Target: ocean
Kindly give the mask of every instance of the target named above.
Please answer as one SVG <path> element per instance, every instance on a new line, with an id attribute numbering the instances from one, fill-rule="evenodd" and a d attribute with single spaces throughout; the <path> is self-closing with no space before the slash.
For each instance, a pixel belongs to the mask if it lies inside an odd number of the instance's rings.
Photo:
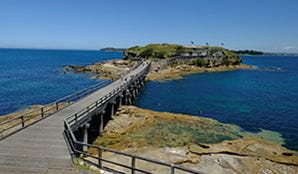
<path id="1" fill-rule="evenodd" d="M 182 79 L 162 82 L 154 81 L 147 82 L 135 104 L 140 107 L 160 111 L 198 115 L 212 118 L 222 122 L 235 124 L 248 131 L 257 132 L 263 129 L 280 132 L 285 140 L 285 146 L 294 150 L 298 150 L 298 61 L 298 57 L 291 57 L 249 56 L 244 58 L 244 63 L 256 66 L 254 70 L 240 70 L 224 72 L 198 74 L 187 76 Z M 90 79 L 90 75 L 82 74 L 63 73 L 63 65 L 86 65 L 101 61 L 114 59 L 123 57 L 123 53 L 94 51 L 66 50 L 43 50 L 21 49 L 0 49 L 0 115 L 6 114 L 20 110 L 35 104 L 46 104 L 94 84 L 101 80 L 96 80 Z"/>
<path id="2" fill-rule="evenodd" d="M 63 71 L 63 66 L 68 65 L 86 65 L 101 61 L 124 57 L 121 53 L 112 53 L 97 51 L 64 50 L 45 50 L 23 49 L 0 49 L 0 115 L 2 115 L 21 110 L 31 105 L 40 104 L 46 104 L 82 89 L 90 86 L 98 82 L 100 80 L 93 80 L 88 77 L 91 75 L 73 74 L 69 73 L 65 74 Z"/>
<path id="3" fill-rule="evenodd" d="M 248 56 L 243 58 L 244 63 L 256 66 L 254 70 L 241 70 L 222 72 L 198 74 L 187 76 L 182 79 L 162 82 L 154 81 L 148 82 L 137 101 L 137 105 L 140 107 L 154 110 L 205 116 L 215 119 L 221 122 L 235 124 L 248 131 L 254 132 L 258 132 L 264 129 L 279 132 L 285 140 L 284 146 L 298 151 L 298 57 L 290 57 Z"/>

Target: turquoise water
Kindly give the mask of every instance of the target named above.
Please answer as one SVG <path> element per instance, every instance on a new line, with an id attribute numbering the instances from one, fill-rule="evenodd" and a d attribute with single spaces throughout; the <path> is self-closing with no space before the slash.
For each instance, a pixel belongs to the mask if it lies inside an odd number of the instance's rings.
<path id="1" fill-rule="evenodd" d="M 62 50 L 42 50 L 20 49 L 0 49 L 0 115 L 2 115 L 17 111 L 31 105 L 38 104 L 45 104 L 56 100 L 74 92 L 96 83 L 96 80 L 92 80 L 83 75 L 73 74 L 64 74 L 62 70 L 63 66 L 72 64 L 75 65 L 85 65 L 100 61 L 123 57 L 122 53 L 112 53 L 96 51 L 84 51 Z"/>
<path id="2" fill-rule="evenodd" d="M 298 151 L 298 57 L 244 57 L 244 62 L 259 67 L 254 70 L 241 70 L 225 72 L 199 74 L 188 76 L 182 79 L 164 82 L 148 82 L 137 101 L 137 105 L 141 107 L 155 110 L 206 116 L 223 122 L 236 124 L 249 131 L 257 132 L 261 129 L 265 129 L 280 132 L 286 140 L 285 146 Z"/>

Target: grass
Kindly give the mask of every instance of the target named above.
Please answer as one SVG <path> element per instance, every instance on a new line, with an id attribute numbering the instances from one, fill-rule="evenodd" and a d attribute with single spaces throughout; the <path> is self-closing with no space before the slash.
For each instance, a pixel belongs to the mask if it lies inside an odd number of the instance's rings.
<path id="1" fill-rule="evenodd" d="M 177 52 L 177 48 L 178 50 L 181 46 L 174 44 L 149 44 L 147 45 L 142 47 L 138 46 L 132 47 L 126 50 L 129 52 L 132 52 L 136 54 L 137 55 L 142 55 L 142 53 L 149 52 L 148 50 L 152 50 L 152 55 L 150 55 L 150 58 L 156 57 L 157 58 L 161 58 L 161 59 L 170 57 L 171 56 Z"/>
<path id="2" fill-rule="evenodd" d="M 154 59 L 164 59 L 172 57 L 175 55 L 179 55 L 183 53 L 191 53 L 194 51 L 190 48 L 188 48 L 181 45 L 173 44 L 149 44 L 145 46 L 137 46 L 129 48 L 125 51 L 126 53 L 131 55 L 133 57 L 138 57 Z M 216 61 L 222 62 L 219 64 L 226 65 L 236 65 L 241 63 L 241 58 L 235 53 L 222 47 L 210 46 L 203 46 L 200 48 L 204 49 L 208 49 L 208 54 L 207 58 L 212 56 L 214 53 L 223 52 L 225 56 L 223 56 L 217 60 Z M 200 63 L 199 61 L 199 66 L 203 66 L 201 61 Z M 205 64 L 209 64 L 206 61 Z M 211 60 L 214 61 L 216 60 Z"/>

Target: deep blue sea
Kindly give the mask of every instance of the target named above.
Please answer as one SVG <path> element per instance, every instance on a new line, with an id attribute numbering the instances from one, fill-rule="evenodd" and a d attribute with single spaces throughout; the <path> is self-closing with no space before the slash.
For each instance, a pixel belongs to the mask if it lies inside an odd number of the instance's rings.
<path id="1" fill-rule="evenodd" d="M 241 70 L 225 72 L 199 74 L 187 76 L 183 79 L 163 82 L 147 82 L 136 103 L 140 107 L 161 111 L 198 115 L 202 115 L 213 118 L 222 122 L 235 124 L 246 130 L 256 132 L 262 129 L 270 130 L 280 132 L 286 140 L 285 146 L 298 151 L 298 57 L 243 57 L 244 63 L 254 65 L 258 67 L 254 70 Z M 34 104 L 46 104 L 74 92 L 96 83 L 96 80 L 89 79 L 88 76 L 80 74 L 63 73 L 62 69 L 64 65 L 86 65 L 100 61 L 124 57 L 121 53 L 117 53 L 94 51 L 54 50 L 5 49 L 0 49 L 0 115 L 13 112 Z"/>
<path id="2" fill-rule="evenodd" d="M 49 103 L 93 84 L 97 83 L 97 81 L 87 78 L 86 75 L 71 74 L 71 73 L 63 74 L 63 65 L 85 65 L 100 61 L 117 58 L 121 58 L 123 57 L 122 53 L 112 53 L 96 51 L 50 50 L 15 49 L 0 49 L 0 115 L 6 114 L 20 110 L 28 106 L 36 104 L 44 104 Z"/>
<path id="3" fill-rule="evenodd" d="M 240 70 L 224 72 L 199 74 L 188 76 L 182 79 L 164 82 L 148 82 L 137 101 L 137 105 L 141 107 L 160 111 L 164 111 L 197 115 L 202 115 L 213 118 L 222 122 L 235 124 L 248 131 L 257 132 L 263 129 L 280 132 L 286 140 L 285 146 L 298 151 L 298 57 L 243 57 L 244 63 L 257 66 L 258 68 L 254 70 Z"/>

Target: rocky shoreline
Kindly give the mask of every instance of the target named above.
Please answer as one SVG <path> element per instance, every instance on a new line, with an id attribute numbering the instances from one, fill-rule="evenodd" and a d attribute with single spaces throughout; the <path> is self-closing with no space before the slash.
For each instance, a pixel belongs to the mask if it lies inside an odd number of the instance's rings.
<path id="1" fill-rule="evenodd" d="M 250 65 L 241 64 L 237 65 L 233 65 L 212 67 L 201 67 L 187 63 L 178 63 L 174 64 L 164 65 L 164 61 L 152 61 L 152 67 L 145 80 L 170 80 L 182 78 L 187 75 L 202 73 L 213 72 L 217 72 L 230 71 L 244 69 L 253 69 L 254 67 Z M 103 62 L 99 62 L 92 65 L 82 66 L 72 65 L 64 66 L 64 72 L 66 73 L 70 72 L 79 73 L 87 73 L 92 74 L 92 78 L 99 79 L 103 79 L 114 80 L 120 78 L 121 74 L 129 70 L 140 61 L 126 60 L 118 59 L 116 60 L 107 61 Z"/>
<path id="2" fill-rule="evenodd" d="M 148 74 L 146 78 L 148 80 L 156 80 L 160 81 L 165 80 L 171 80 L 183 78 L 185 76 L 195 74 L 213 72 L 220 72 L 237 70 L 244 69 L 253 69 L 254 67 L 250 65 L 241 64 L 237 65 L 222 66 L 214 67 L 199 67 L 194 65 L 182 64 L 178 64 L 176 65 L 169 65 L 164 68 L 158 68 L 151 70 Z"/>
<path id="3" fill-rule="evenodd" d="M 120 78 L 121 74 L 125 73 L 126 72 L 130 69 L 136 64 L 137 64 L 137 61 L 125 60 L 120 59 L 117 59 L 113 60 L 101 62 L 100 62 L 90 65 L 85 66 L 71 65 L 64 66 L 63 69 L 65 73 L 71 72 L 76 73 L 87 73 L 92 74 L 92 78 L 99 79 L 103 79 L 114 80 Z"/>
<path id="4" fill-rule="evenodd" d="M 158 112 L 139 108 L 132 106 L 123 106 L 116 114 L 113 120 L 110 121 L 105 128 L 103 135 L 93 142 L 95 145 L 99 145 L 129 153 L 161 160 L 167 162 L 177 164 L 206 173 L 220 174 L 246 173 L 244 174 L 271 173 L 298 173 L 298 156 L 294 152 L 287 149 L 278 144 L 271 142 L 264 136 L 243 131 L 238 126 L 221 123 L 212 119 L 195 116 Z M 156 173 L 166 173 L 165 169 L 159 166 L 151 166 L 145 163 L 139 163 L 143 168 Z M 125 164 L 126 159 L 110 153 L 103 154 L 109 158 L 118 162 Z M 97 151 L 91 148 L 89 152 L 97 154 Z"/>

